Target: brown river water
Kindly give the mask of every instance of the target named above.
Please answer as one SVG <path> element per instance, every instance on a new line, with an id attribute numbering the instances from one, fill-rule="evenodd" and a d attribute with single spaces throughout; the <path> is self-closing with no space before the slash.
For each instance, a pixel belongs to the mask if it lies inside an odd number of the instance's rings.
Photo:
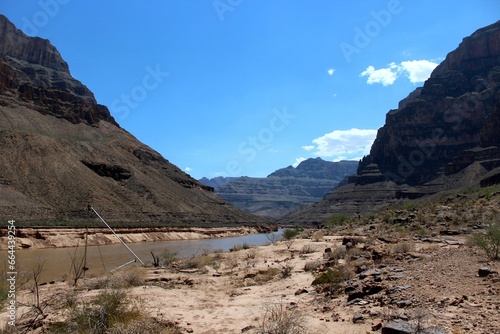
<path id="1" fill-rule="evenodd" d="M 184 258 L 199 254 L 207 250 L 221 249 L 227 251 L 237 244 L 246 244 L 257 246 L 269 243 L 272 238 L 277 238 L 283 231 L 279 231 L 267 234 L 254 234 L 237 237 L 194 240 L 183 240 L 126 244 L 141 260 L 147 264 L 152 262 L 151 251 L 158 257 L 165 249 L 176 253 L 179 258 Z M 72 258 L 81 259 L 84 253 L 84 247 L 76 248 L 21 249 L 15 251 L 15 259 L 19 273 L 32 271 L 39 263 L 43 263 L 41 282 L 47 282 L 62 279 L 70 274 Z M 87 276 L 103 274 L 112 270 L 136 258 L 121 244 L 99 246 L 88 246 L 87 251 L 87 265 L 89 269 L 86 273 Z M 7 271 L 7 251 L 0 251 L 1 271 Z"/>

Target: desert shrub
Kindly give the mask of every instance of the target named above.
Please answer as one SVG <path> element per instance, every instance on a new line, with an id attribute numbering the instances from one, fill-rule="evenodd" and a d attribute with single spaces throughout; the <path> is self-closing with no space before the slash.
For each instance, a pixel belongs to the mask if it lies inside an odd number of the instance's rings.
<path id="1" fill-rule="evenodd" d="M 315 260 L 317 261 L 309 261 L 304 265 L 304 269 L 306 272 L 311 271 L 313 271 L 317 269 L 322 265 L 321 261 Z"/>
<path id="2" fill-rule="evenodd" d="M 105 333 L 108 334 L 170 334 L 180 334 L 183 332 L 175 324 L 170 322 L 164 323 L 152 318 L 145 318 L 138 321 L 127 323 L 119 323 L 115 325 L 109 330 Z"/>
<path id="3" fill-rule="evenodd" d="M 236 255 L 237 254 L 228 254 L 226 257 L 224 262 L 225 266 L 232 270 L 233 269 L 239 266 L 239 261 Z"/>
<path id="4" fill-rule="evenodd" d="M 333 214 L 325 221 L 325 225 L 328 226 L 332 227 L 342 225 L 344 225 L 352 220 L 352 218 L 344 214 Z"/>
<path id="5" fill-rule="evenodd" d="M 242 250 L 246 250 L 252 248 L 250 247 L 252 246 L 245 242 L 246 243 L 241 244 L 237 244 L 233 245 L 233 247 L 229 250 L 232 252 L 234 252 Z"/>
<path id="6" fill-rule="evenodd" d="M 161 260 L 161 264 L 165 266 L 169 266 L 170 265 L 174 262 L 178 261 L 178 256 L 177 252 L 169 250 L 170 249 L 165 249 L 161 254 L 160 256 Z"/>
<path id="7" fill-rule="evenodd" d="M 283 232 L 282 238 L 285 240 L 290 240 L 296 237 L 301 231 L 298 229 L 285 229 Z"/>
<path id="8" fill-rule="evenodd" d="M 212 256 L 208 255 L 202 255 L 197 255 L 190 258 L 184 259 L 178 262 L 179 269 L 196 269 L 200 270 L 207 269 L 204 267 L 210 266 L 214 266 L 215 263 L 219 261 L 219 260 Z"/>
<path id="9" fill-rule="evenodd" d="M 282 300 L 278 303 L 272 304 L 265 307 L 265 311 L 261 321 L 261 323 L 257 331 L 258 334 L 302 334 L 307 333 L 305 320 L 296 308 L 291 309 L 287 309 L 286 305 Z"/>
<path id="10" fill-rule="evenodd" d="M 124 290 L 117 289 L 115 290 L 105 290 L 98 294 L 91 302 L 72 309 L 69 317 L 66 322 L 54 324 L 51 329 L 50 333 L 82 333 L 97 334 L 108 333 L 114 326 L 130 324 L 144 318 L 138 305 L 134 301 L 129 298 Z"/>
<path id="11" fill-rule="evenodd" d="M 129 287 L 134 286 L 140 286 L 144 284 L 147 271 L 144 267 L 133 266 L 123 270 L 114 272 L 95 279 L 91 281 L 86 284 L 88 288 L 93 289 L 117 289 Z"/>
<path id="12" fill-rule="evenodd" d="M 329 259 L 334 260 L 338 260 L 343 259 L 346 257 L 347 253 L 347 248 L 344 246 L 338 246 L 331 251 L 333 252 L 328 253 L 329 255 Z"/>
<path id="13" fill-rule="evenodd" d="M 324 231 L 320 230 L 316 231 L 316 232 L 312 234 L 311 239 L 315 241 L 318 241 L 323 238 L 325 234 L 324 235 Z"/>
<path id="14" fill-rule="evenodd" d="M 255 282 L 260 283 L 265 283 L 270 281 L 274 279 L 280 272 L 281 271 L 277 268 L 267 268 L 269 269 L 259 271 L 257 275 L 254 278 Z"/>
<path id="15" fill-rule="evenodd" d="M 313 286 L 318 286 L 322 292 L 326 292 L 334 295 L 338 294 L 341 288 L 344 281 L 344 276 L 345 276 L 344 272 L 341 268 L 337 269 L 328 268 L 326 271 L 315 275 L 315 278 L 312 283 Z"/>
<path id="16" fill-rule="evenodd" d="M 284 278 L 290 277 L 294 267 L 293 266 L 290 261 L 285 261 L 283 265 L 282 263 L 281 277 Z"/>
<path id="17" fill-rule="evenodd" d="M 470 240 L 472 244 L 482 249 L 490 259 L 495 260 L 500 260 L 500 224 L 493 224 L 486 228 L 485 233 L 475 233 L 470 236 Z"/>
<path id="18" fill-rule="evenodd" d="M 301 252 L 303 254 L 307 254 L 314 253 L 316 251 L 316 247 L 313 245 L 309 244 L 305 244 L 302 249 Z"/>
<path id="19" fill-rule="evenodd" d="M 415 244 L 411 242 L 399 242 L 401 243 L 397 243 L 391 246 L 391 252 L 395 254 L 398 254 L 407 253 L 415 250 Z"/>

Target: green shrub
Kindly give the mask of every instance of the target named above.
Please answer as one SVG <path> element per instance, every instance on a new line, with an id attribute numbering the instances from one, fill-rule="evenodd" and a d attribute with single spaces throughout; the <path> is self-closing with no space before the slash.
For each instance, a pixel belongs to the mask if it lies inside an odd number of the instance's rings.
<path id="1" fill-rule="evenodd" d="M 290 240 L 296 237 L 301 231 L 300 231 L 297 229 L 285 229 L 282 236 L 284 240 Z"/>
<path id="2" fill-rule="evenodd" d="M 493 260 L 500 260 L 500 224 L 493 224 L 486 229 L 485 233 L 475 233 L 470 236 L 472 244 L 483 249 L 488 257 Z"/>
<path id="3" fill-rule="evenodd" d="M 89 304 L 85 304 L 78 307 L 73 307 L 70 315 L 66 322 L 54 324 L 51 329 L 50 333 L 72 333 L 99 334 L 106 333 L 114 326 L 120 324 L 128 324 L 137 321 L 143 317 L 138 306 L 129 298 L 124 290 L 105 290 L 97 295 Z"/>
<path id="4" fill-rule="evenodd" d="M 325 221 L 325 225 L 328 226 L 332 227 L 337 226 L 344 225 L 348 223 L 352 220 L 352 218 L 344 214 L 333 214 Z"/>
<path id="5" fill-rule="evenodd" d="M 316 275 L 314 280 L 312 283 L 313 286 L 319 286 L 322 292 L 325 292 L 333 294 L 337 294 L 340 290 L 344 281 L 344 271 L 341 269 L 333 269 L 329 268 L 324 272 L 320 273 Z"/>
<path id="6" fill-rule="evenodd" d="M 174 262 L 178 261 L 178 256 L 177 252 L 169 250 L 170 249 L 165 249 L 161 254 L 160 256 L 161 260 L 161 264 L 165 266 L 168 266 Z"/>

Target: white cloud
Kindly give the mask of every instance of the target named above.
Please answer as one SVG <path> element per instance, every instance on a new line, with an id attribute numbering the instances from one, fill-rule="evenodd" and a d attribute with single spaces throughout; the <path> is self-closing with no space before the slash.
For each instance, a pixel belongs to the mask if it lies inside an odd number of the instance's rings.
<path id="1" fill-rule="evenodd" d="M 305 145 L 307 146 L 302 146 L 303 149 L 307 151 L 311 151 L 316 148 L 314 147 L 316 146 L 310 145 Z"/>
<path id="2" fill-rule="evenodd" d="M 184 171 L 188 173 L 193 170 L 191 169 L 193 168 L 187 167 L 183 169 L 185 170 Z"/>
<path id="3" fill-rule="evenodd" d="M 315 144 L 314 152 L 317 156 L 324 157 L 333 158 L 333 160 L 352 159 L 368 154 L 377 134 L 377 130 L 367 129 L 360 129 L 355 128 L 348 130 L 335 130 L 311 141 Z M 303 146 L 308 148 L 311 146 Z"/>
<path id="4" fill-rule="evenodd" d="M 402 75 L 403 75 L 409 78 L 410 82 L 415 83 L 423 82 L 429 78 L 434 68 L 439 64 L 428 60 L 414 60 L 410 61 L 404 61 L 399 64 L 392 62 L 385 68 L 377 69 L 373 66 L 368 66 L 360 75 L 361 77 L 368 76 L 367 83 L 370 84 L 379 83 L 385 86 L 391 85 Z"/>
<path id="5" fill-rule="evenodd" d="M 401 63 L 401 67 L 405 70 L 409 78 L 412 83 L 416 83 L 423 82 L 429 78 L 432 72 L 439 64 L 426 60 L 414 60 L 412 61 L 405 61 Z"/>
<path id="6" fill-rule="evenodd" d="M 366 70 L 361 73 L 360 76 L 368 76 L 367 83 L 369 84 L 380 83 L 384 86 L 392 85 L 395 81 L 399 75 L 398 72 L 399 72 L 398 67 L 395 63 L 390 63 L 389 67 L 376 70 L 373 66 L 369 66 Z"/>
<path id="7" fill-rule="evenodd" d="M 297 167 L 301 162 L 306 160 L 306 158 L 302 157 L 298 157 L 300 158 L 296 158 L 294 163 L 292 165 L 293 167 Z"/>
<path id="8" fill-rule="evenodd" d="M 330 76 L 331 76 L 335 73 L 335 69 L 331 68 L 327 71 Z"/>

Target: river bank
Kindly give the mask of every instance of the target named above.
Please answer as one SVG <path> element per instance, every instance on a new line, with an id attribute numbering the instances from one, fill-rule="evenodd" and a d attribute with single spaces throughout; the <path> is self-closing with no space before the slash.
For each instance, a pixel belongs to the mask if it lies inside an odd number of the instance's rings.
<path id="1" fill-rule="evenodd" d="M 21 228 L 16 230 L 16 249 L 34 249 L 75 247 L 84 246 L 87 234 L 87 244 L 90 246 L 98 246 L 115 244 L 120 242 L 108 228 L 93 228 L 88 230 L 81 228 Z M 272 228 L 259 226 L 244 226 L 240 227 L 221 227 L 207 228 L 185 227 L 137 228 L 118 228 L 114 231 L 127 243 L 150 242 L 181 240 L 192 240 L 235 237 L 258 233 L 270 232 Z M 0 231 L 0 250 L 7 250 L 8 241 L 7 231 Z"/>

